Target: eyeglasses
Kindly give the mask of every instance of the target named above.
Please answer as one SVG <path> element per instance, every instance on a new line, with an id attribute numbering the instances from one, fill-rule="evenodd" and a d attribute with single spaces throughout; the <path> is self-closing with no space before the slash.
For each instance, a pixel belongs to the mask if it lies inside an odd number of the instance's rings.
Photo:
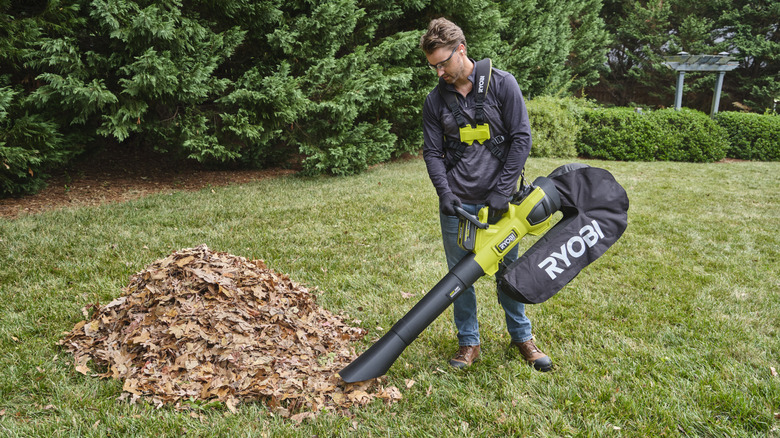
<path id="1" fill-rule="evenodd" d="M 452 57 L 460 46 L 461 45 L 457 45 L 453 50 L 448 58 L 441 62 L 435 65 L 428 63 L 428 65 L 432 70 L 437 71 L 446 67 Z"/>

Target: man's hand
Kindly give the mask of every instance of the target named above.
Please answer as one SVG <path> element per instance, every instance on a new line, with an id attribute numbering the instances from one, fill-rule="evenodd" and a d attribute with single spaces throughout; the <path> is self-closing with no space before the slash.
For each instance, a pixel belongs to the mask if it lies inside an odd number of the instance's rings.
<path id="1" fill-rule="evenodd" d="M 445 215 L 456 216 L 455 206 L 461 207 L 462 203 L 458 197 L 451 193 L 447 193 L 439 197 L 440 207 L 440 212 Z"/>
<path id="2" fill-rule="evenodd" d="M 511 197 L 506 195 L 501 194 L 495 191 L 491 191 L 488 196 L 486 201 L 486 205 L 490 208 L 491 215 L 500 215 L 504 213 L 508 210 L 508 204 Z"/>

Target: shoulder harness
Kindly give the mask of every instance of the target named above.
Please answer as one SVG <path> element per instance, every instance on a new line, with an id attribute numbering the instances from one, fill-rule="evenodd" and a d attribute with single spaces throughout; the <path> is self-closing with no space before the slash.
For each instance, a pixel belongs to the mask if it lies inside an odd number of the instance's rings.
<path id="1" fill-rule="evenodd" d="M 439 78 L 439 92 L 453 115 L 459 127 L 460 142 L 452 141 L 445 142 L 445 146 L 451 150 L 451 159 L 447 164 L 448 170 L 455 166 L 461 159 L 466 148 L 476 141 L 489 149 L 491 153 L 503 163 L 506 161 L 506 148 L 501 146 L 506 140 L 504 136 L 500 135 L 491 138 L 489 126 L 485 120 L 484 109 L 485 100 L 491 80 L 492 70 L 492 62 L 490 58 L 486 58 L 475 63 L 475 85 L 476 89 L 475 104 L 475 126 L 468 124 L 462 113 L 458 104 L 456 93 L 446 89 L 446 83 L 443 79 Z"/>

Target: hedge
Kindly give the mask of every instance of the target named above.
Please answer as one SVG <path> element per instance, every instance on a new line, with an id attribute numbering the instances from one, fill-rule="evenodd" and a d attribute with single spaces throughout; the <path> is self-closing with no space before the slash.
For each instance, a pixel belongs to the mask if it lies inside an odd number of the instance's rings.
<path id="1" fill-rule="evenodd" d="M 678 110 L 671 108 L 651 112 L 647 115 L 661 135 L 656 154 L 655 159 L 661 161 L 712 162 L 721 160 L 725 157 L 728 146 L 727 132 L 706 114 L 701 112 L 685 108 Z"/>
<path id="2" fill-rule="evenodd" d="M 661 138 L 659 132 L 655 129 L 651 120 L 629 108 L 598 108 L 584 113 L 582 130 L 577 147 L 579 154 L 588 157 L 610 160 L 633 161 L 653 161 Z"/>
<path id="3" fill-rule="evenodd" d="M 732 112 L 722 112 L 717 115 L 715 120 L 721 126 L 727 130 L 730 144 L 727 155 L 731 158 L 766 161 L 780 161 L 780 115 Z"/>
<path id="4" fill-rule="evenodd" d="M 577 156 L 576 142 L 581 128 L 577 115 L 581 99 L 550 97 L 552 96 L 543 96 L 526 102 L 531 127 L 533 144 L 530 156 L 536 157 L 549 157 L 572 158 Z"/>
<path id="5" fill-rule="evenodd" d="M 583 115 L 582 130 L 577 146 L 578 151 L 582 156 L 611 160 L 634 161 L 670 161 L 709 162 L 718 161 L 724 158 L 728 145 L 727 131 L 704 113 L 688 109 L 678 111 L 668 109 L 644 113 L 628 108 L 599 108 L 586 111 Z"/>

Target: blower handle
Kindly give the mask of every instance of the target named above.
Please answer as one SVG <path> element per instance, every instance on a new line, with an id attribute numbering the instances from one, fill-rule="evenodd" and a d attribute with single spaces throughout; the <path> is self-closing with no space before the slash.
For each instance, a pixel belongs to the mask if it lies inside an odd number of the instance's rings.
<path id="1" fill-rule="evenodd" d="M 478 228 L 481 229 L 487 229 L 489 226 L 489 224 L 481 222 L 477 217 L 469 213 L 461 207 L 455 205 L 455 212 L 463 218 L 470 222 Z"/>

